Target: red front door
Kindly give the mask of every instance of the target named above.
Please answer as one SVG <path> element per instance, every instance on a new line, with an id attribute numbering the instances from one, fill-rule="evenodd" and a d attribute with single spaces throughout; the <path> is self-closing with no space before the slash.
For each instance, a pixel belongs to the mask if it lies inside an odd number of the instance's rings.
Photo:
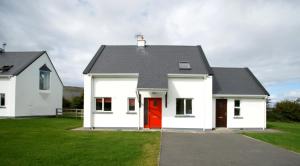
<path id="1" fill-rule="evenodd" d="M 148 124 L 144 126 L 147 128 L 161 128 L 162 105 L 162 101 L 161 98 L 149 98 L 147 99 L 148 103 L 148 116 L 144 117 L 147 118 L 148 118 Z"/>

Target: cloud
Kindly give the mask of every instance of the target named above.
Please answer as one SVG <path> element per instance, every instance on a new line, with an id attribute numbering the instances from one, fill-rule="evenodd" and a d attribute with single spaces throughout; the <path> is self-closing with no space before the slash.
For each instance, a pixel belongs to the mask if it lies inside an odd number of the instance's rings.
<path id="1" fill-rule="evenodd" d="M 101 44 L 136 44 L 134 35 L 138 33 L 144 33 L 148 44 L 163 44 L 196 45 L 201 44 L 212 66 L 224 66 L 249 67 L 264 85 L 281 84 L 288 81 L 300 82 L 300 52 L 298 48 L 300 41 L 299 35 L 300 31 L 300 6 L 298 1 L 167 1 L 89 1 L 82 0 L 74 1 L 69 0 L 63 1 L 56 0 L 52 1 L 36 1 L 24 0 L 20 1 L 0 0 L 0 40 L 8 43 L 7 50 L 47 50 L 63 80 L 66 85 L 76 85 L 81 86 L 83 82 L 81 73 Z"/>

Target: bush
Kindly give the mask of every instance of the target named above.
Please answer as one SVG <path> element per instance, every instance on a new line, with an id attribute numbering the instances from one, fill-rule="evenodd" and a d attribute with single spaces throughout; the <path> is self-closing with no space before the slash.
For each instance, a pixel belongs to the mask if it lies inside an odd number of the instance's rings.
<path id="1" fill-rule="evenodd" d="M 71 104 L 72 103 L 68 100 L 64 98 L 63 99 L 63 108 L 70 108 Z"/>
<path id="2" fill-rule="evenodd" d="M 300 122 L 300 103 L 299 103 L 295 101 L 283 100 L 285 101 L 278 102 L 275 106 L 274 111 L 273 109 L 272 113 L 268 113 L 268 118 L 270 118 L 270 120 L 276 120 L 286 121 L 284 120 L 292 121 L 296 121 Z"/>
<path id="3" fill-rule="evenodd" d="M 63 98 L 63 108 L 72 108 L 83 109 L 84 95 L 83 93 L 79 96 L 74 97 L 70 100 L 66 100 L 68 99 Z"/>
<path id="4" fill-rule="evenodd" d="M 281 114 L 277 112 L 273 111 L 267 111 L 267 120 L 270 121 L 290 121 L 287 119 Z"/>

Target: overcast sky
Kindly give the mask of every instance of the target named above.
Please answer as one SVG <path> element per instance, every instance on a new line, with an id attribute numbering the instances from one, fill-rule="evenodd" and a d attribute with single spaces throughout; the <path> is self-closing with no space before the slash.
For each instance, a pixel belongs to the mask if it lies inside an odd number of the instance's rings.
<path id="1" fill-rule="evenodd" d="M 178 45 L 202 45 L 204 51 L 211 66 L 238 67 L 249 67 L 271 94 L 271 97 L 275 100 L 300 96 L 300 1 L 253 1 L 224 1 L 181 1 L 159 1 L 152 0 L 144 1 L 140 0 L 120 1 L 56 0 L 47 1 L 31 0 L 0 0 L 0 42 L 7 42 L 6 51 L 27 51 L 46 50 L 51 58 L 65 85 L 83 86 L 83 79 L 82 72 L 101 44 L 136 44 L 135 34 L 142 33 L 149 44 Z"/>

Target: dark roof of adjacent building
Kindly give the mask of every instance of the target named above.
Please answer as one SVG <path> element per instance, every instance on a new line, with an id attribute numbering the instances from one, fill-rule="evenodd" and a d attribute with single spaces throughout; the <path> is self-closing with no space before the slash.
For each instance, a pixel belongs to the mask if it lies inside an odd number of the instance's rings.
<path id="1" fill-rule="evenodd" d="M 0 76 L 3 75 L 10 75 L 17 76 L 40 57 L 44 54 L 49 58 L 49 60 L 53 67 L 55 67 L 54 66 L 51 60 L 46 51 L 35 51 L 15 52 L 8 52 L 4 51 L 6 52 L 0 52 L 0 69 L 4 67 L 5 66 L 10 66 L 9 70 L 5 71 L 0 71 Z M 54 70 L 58 77 L 62 85 L 63 85 L 63 83 L 57 72 L 55 68 L 54 69 Z M 44 70 L 48 70 L 51 71 L 46 65 L 41 66 Z"/>
<path id="2" fill-rule="evenodd" d="M 175 46 L 153 45 L 148 45 L 144 47 L 140 47 L 133 45 L 124 46 L 120 46 L 102 45 L 94 57 L 83 72 L 84 74 L 91 73 L 139 73 L 138 84 L 138 88 L 144 88 L 167 89 L 168 85 L 167 74 L 212 74 L 211 69 L 203 52 L 201 46 Z M 192 69 L 179 69 L 179 62 L 189 62 Z"/>
<path id="3" fill-rule="evenodd" d="M 35 52 L 1 52 L 0 55 L 0 68 L 4 66 L 12 66 L 9 70 L 1 72 L 0 71 L 0 75 L 17 75 L 27 68 L 30 65 L 37 59 L 46 52 L 44 51 L 37 51 Z"/>
<path id="4" fill-rule="evenodd" d="M 212 67 L 213 73 L 214 73 L 213 78 L 213 93 L 216 94 L 223 94 L 242 95 L 270 95 L 267 91 L 248 68 L 232 68 L 216 67 Z"/>

